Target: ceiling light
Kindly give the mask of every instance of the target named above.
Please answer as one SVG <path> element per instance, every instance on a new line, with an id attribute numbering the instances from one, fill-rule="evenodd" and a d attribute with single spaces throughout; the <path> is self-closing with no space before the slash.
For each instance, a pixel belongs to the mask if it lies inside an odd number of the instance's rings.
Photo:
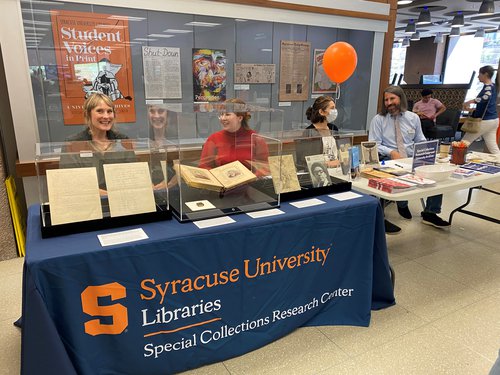
<path id="1" fill-rule="evenodd" d="M 141 17 L 137 17 L 118 15 L 112 15 L 106 18 L 110 19 L 115 20 L 134 21 L 137 22 L 145 20 L 147 18 Z"/>
<path id="2" fill-rule="evenodd" d="M 438 32 L 435 37 L 434 39 L 434 43 L 439 44 L 439 43 L 443 43 L 444 41 L 444 37 L 442 33 Z"/>
<path id="3" fill-rule="evenodd" d="M 410 38 L 411 41 L 416 41 L 420 40 L 420 34 L 418 31 L 414 33 Z"/>
<path id="4" fill-rule="evenodd" d="M 404 48 L 406 48 L 410 46 L 410 41 L 409 37 L 405 37 L 403 41 L 401 46 Z"/>
<path id="5" fill-rule="evenodd" d="M 50 30 L 48 28 L 34 27 L 28 26 L 24 26 L 24 30 L 28 30 L 41 31 L 46 31 Z"/>
<path id="6" fill-rule="evenodd" d="M 410 19 L 408 24 L 407 25 L 405 29 L 405 34 L 410 34 L 410 35 L 415 33 L 416 31 L 416 26 L 413 19 Z"/>
<path id="7" fill-rule="evenodd" d="M 31 20 L 25 19 L 24 18 L 23 23 L 27 23 L 35 25 L 51 26 L 52 24 L 52 23 L 47 21 L 43 21 Z"/>
<path id="8" fill-rule="evenodd" d="M 169 38 L 174 37 L 174 35 L 162 34 L 149 34 L 148 37 L 152 37 L 165 38 Z"/>
<path id="9" fill-rule="evenodd" d="M 420 12 L 420 13 L 419 17 L 416 23 L 418 25 L 430 24 L 431 22 L 431 17 L 430 12 L 427 6 Z"/>
<path id="10" fill-rule="evenodd" d="M 479 15 L 491 15 L 495 13 L 495 9 L 494 2 L 493 0 L 483 0 L 479 9 L 478 14 Z"/>
<path id="11" fill-rule="evenodd" d="M 450 37 L 459 37 L 460 35 L 460 28 L 458 27 L 454 28 L 451 29 Z"/>
<path id="12" fill-rule="evenodd" d="M 410 4 L 414 1 L 412 0 L 398 0 L 397 4 L 400 5 L 405 5 Z"/>
<path id="13" fill-rule="evenodd" d="M 460 10 L 454 17 L 452 21 L 451 27 L 453 28 L 456 27 L 461 27 L 465 25 L 464 20 L 464 16 L 462 12 Z"/>
<path id="14" fill-rule="evenodd" d="M 221 25 L 220 23 L 216 23 L 202 22 L 194 21 L 185 24 L 186 26 L 190 26 L 207 27 L 212 27 Z"/>
<path id="15" fill-rule="evenodd" d="M 174 29 L 167 29 L 162 32 L 176 34 L 188 33 L 190 33 L 193 31 L 191 30 Z"/>
<path id="16" fill-rule="evenodd" d="M 479 28 L 476 32 L 474 36 L 474 37 L 479 38 L 484 38 L 485 36 L 485 30 L 483 28 Z"/>

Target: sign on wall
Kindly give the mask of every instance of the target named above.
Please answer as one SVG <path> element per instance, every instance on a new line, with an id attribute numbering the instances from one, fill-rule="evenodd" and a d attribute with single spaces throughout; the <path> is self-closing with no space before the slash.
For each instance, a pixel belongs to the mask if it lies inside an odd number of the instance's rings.
<path id="1" fill-rule="evenodd" d="M 146 99 L 178 99 L 182 98 L 181 83 L 180 48 L 170 47 L 159 47 L 143 46 L 142 49 L 144 72 L 144 79 Z"/>
<path id="2" fill-rule="evenodd" d="M 289 41 L 281 41 L 280 50 L 280 71 L 279 94 L 279 101 L 305 101 L 308 99 L 309 79 L 310 56 L 311 42 Z"/>
<path id="3" fill-rule="evenodd" d="M 193 62 L 193 98 L 194 102 L 219 102 L 226 100 L 226 50 L 220 50 L 201 48 L 194 48 L 192 60 Z"/>
<path id="4" fill-rule="evenodd" d="M 313 57 L 313 72 L 312 93 L 314 94 L 335 93 L 335 85 L 329 78 L 326 74 L 323 68 L 323 57 L 325 50 L 323 49 L 315 49 Z"/>
<path id="5" fill-rule="evenodd" d="M 114 102 L 119 122 L 135 122 L 135 114 L 134 95 L 128 24 L 127 18 L 103 14 L 80 12 L 51 10 L 51 16 L 58 75 L 61 97 L 64 125 L 84 124 L 83 105 L 86 98 L 93 92 L 100 92 L 109 96 Z"/>
<path id="6" fill-rule="evenodd" d="M 256 64 L 238 63 L 234 63 L 234 80 L 235 84 L 243 84 L 247 83 L 258 84 L 270 84 L 275 83 L 275 64 Z"/>

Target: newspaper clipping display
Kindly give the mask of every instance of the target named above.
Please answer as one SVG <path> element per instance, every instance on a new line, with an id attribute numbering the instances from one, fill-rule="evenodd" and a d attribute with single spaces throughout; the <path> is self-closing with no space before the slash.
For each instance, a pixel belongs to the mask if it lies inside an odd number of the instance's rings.
<path id="1" fill-rule="evenodd" d="M 261 84 L 265 83 L 270 84 L 275 83 L 275 64 L 249 64 L 238 63 L 234 64 L 235 78 L 235 84 Z"/>
<path id="2" fill-rule="evenodd" d="M 182 98 L 181 83 L 180 52 L 180 48 L 170 47 L 160 47 L 142 46 L 142 52 L 144 71 L 144 78 L 146 99 L 178 99 Z"/>
<path id="3" fill-rule="evenodd" d="M 299 41 L 281 41 L 280 58 L 280 71 L 279 94 L 279 101 L 306 101 L 308 98 L 309 82 L 310 60 L 311 43 Z"/>

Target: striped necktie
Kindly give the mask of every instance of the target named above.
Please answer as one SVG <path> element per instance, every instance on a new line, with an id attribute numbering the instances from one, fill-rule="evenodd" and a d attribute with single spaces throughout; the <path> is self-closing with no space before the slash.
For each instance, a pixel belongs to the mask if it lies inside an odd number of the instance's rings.
<path id="1" fill-rule="evenodd" d="M 398 153 L 399 153 L 401 157 L 406 158 L 407 156 L 406 150 L 404 144 L 399 121 L 399 116 L 396 116 L 394 121 L 396 140 L 397 147 L 398 149 Z"/>

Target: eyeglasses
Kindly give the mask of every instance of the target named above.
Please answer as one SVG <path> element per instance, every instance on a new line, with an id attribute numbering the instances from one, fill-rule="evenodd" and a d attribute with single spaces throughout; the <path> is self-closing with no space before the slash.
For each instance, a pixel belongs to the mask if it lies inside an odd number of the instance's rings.
<path id="1" fill-rule="evenodd" d="M 230 117 L 235 114 L 231 112 L 226 112 L 228 113 L 220 113 L 218 116 L 219 119 L 222 119 L 224 117 Z"/>

